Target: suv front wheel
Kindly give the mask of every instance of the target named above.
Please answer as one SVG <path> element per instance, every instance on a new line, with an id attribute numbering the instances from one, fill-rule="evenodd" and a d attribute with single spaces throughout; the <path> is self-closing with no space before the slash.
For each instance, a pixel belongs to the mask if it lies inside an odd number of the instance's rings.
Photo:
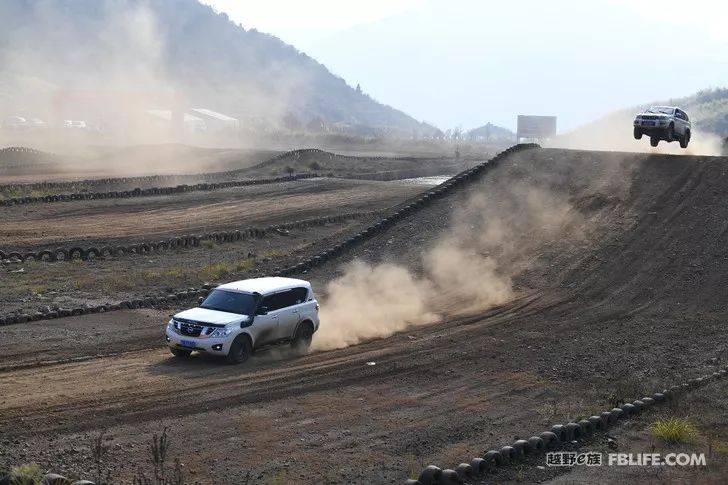
<path id="1" fill-rule="evenodd" d="M 680 147 L 684 149 L 687 148 L 690 140 L 690 132 L 688 129 L 685 134 L 680 140 Z"/>
<path id="2" fill-rule="evenodd" d="M 643 134 L 640 128 L 636 127 L 634 129 L 634 138 L 638 140 L 639 140 L 642 138 Z"/>
<path id="3" fill-rule="evenodd" d="M 668 127 L 666 133 L 666 142 L 670 142 L 674 141 L 675 137 L 675 134 L 674 123 L 671 122 Z"/>
<path id="4" fill-rule="evenodd" d="M 227 362 L 231 364 L 242 364 L 248 360 L 252 353 L 252 346 L 249 338 L 242 334 L 236 337 L 232 344 L 226 357 Z"/>
<path id="5" fill-rule="evenodd" d="M 171 352 L 175 357 L 186 358 L 190 357 L 192 351 L 188 350 L 181 349 L 169 347 Z"/>

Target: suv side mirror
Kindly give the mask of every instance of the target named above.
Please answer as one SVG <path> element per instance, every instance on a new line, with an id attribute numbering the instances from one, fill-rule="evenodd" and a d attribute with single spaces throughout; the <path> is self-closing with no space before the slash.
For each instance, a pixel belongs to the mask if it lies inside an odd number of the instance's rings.
<path id="1" fill-rule="evenodd" d="M 199 297 L 198 300 L 198 304 L 202 304 L 204 300 L 204 297 Z"/>
<path id="2" fill-rule="evenodd" d="M 260 306 L 256 312 L 257 315 L 266 315 L 268 312 L 268 307 L 264 306 Z"/>

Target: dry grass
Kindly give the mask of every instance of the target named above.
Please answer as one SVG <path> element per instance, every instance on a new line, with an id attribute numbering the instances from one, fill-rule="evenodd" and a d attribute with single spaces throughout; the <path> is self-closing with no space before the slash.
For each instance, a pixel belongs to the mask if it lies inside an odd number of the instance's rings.
<path id="1" fill-rule="evenodd" d="M 24 187 L 14 188 L 7 188 L 0 189 L 0 200 L 7 199 L 25 197 L 42 197 L 50 195 L 87 192 L 97 191 L 97 189 L 89 185 L 78 185 L 71 190 L 69 189 L 63 190 L 55 189 L 29 189 Z"/>
<path id="2" fill-rule="evenodd" d="M 11 479 L 10 481 L 11 485 L 40 485 L 42 478 L 42 472 L 37 464 L 33 463 L 34 464 L 25 464 L 12 468 L 10 475 Z"/>
<path id="3" fill-rule="evenodd" d="M 33 262 L 27 262 L 23 265 L 26 269 L 25 273 L 7 274 L 9 286 L 1 291 L 11 297 L 29 294 L 45 294 L 52 291 L 70 288 L 76 291 L 100 291 L 106 294 L 127 291 L 135 291 L 142 287 L 175 287 L 194 286 L 206 282 L 218 281 L 253 269 L 264 261 L 268 261 L 286 257 L 287 253 L 280 251 L 270 251 L 263 254 L 238 260 L 217 262 L 200 265 L 174 266 L 159 269 L 129 268 L 122 271 L 87 271 L 85 262 L 75 260 L 64 264 L 74 267 L 71 271 L 64 271 L 62 267 Z M 44 281 L 40 282 L 32 274 L 43 271 Z"/>
<path id="4" fill-rule="evenodd" d="M 652 435 L 668 443 L 683 443 L 691 441 L 696 437 L 698 433 L 697 429 L 687 418 L 679 417 L 658 418 L 649 428 Z"/>
<path id="5" fill-rule="evenodd" d="M 143 283 L 152 285 L 161 284 L 167 284 L 172 286 L 176 286 L 192 284 L 202 281 L 217 281 L 234 274 L 254 268 L 262 258 L 253 256 L 245 259 L 234 262 L 221 262 L 209 264 L 201 267 L 190 267 L 180 266 L 158 270 L 146 270 L 141 273 L 141 278 Z M 130 282 L 123 280 L 111 281 L 116 287 L 109 290 L 130 289 L 135 286 L 127 287 Z"/>

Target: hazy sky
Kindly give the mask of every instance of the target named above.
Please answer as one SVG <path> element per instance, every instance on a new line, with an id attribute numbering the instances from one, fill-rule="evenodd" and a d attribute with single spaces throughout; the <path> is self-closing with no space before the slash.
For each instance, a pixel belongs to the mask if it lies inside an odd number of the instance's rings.
<path id="1" fill-rule="evenodd" d="M 702 88 L 728 86 L 728 2 L 701 0 L 529 0 L 496 2 L 485 0 L 371 0 L 365 1 L 327 0 L 203 0 L 245 27 L 272 33 L 318 60 L 354 87 L 357 83 L 374 98 L 445 129 L 459 125 L 467 129 L 491 122 L 514 129 L 517 114 L 546 114 L 559 116 L 559 131 L 567 130 L 614 110 L 652 101 L 688 95 Z"/>

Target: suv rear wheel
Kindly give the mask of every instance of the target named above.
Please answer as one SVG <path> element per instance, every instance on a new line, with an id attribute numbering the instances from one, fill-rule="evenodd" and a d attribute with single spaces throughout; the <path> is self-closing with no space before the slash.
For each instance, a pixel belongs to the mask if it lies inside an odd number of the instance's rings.
<path id="1" fill-rule="evenodd" d="M 641 139 L 643 134 L 639 127 L 635 127 L 634 130 L 634 138 L 638 140 L 640 140 Z"/>
<path id="2" fill-rule="evenodd" d="M 252 353 L 252 346 L 249 338 L 242 334 L 237 336 L 233 342 L 226 357 L 227 362 L 231 364 L 241 364 L 247 361 Z"/>
<path id="3" fill-rule="evenodd" d="M 650 140 L 650 145 L 653 147 L 657 147 L 659 143 L 659 138 L 655 137 L 651 137 Z"/>
<path id="4" fill-rule="evenodd" d="M 313 325 L 309 322 L 303 322 L 299 327 L 296 332 L 295 336 L 291 344 L 291 346 L 296 352 L 303 353 L 307 351 L 311 344 L 313 336 Z"/>
<path id="5" fill-rule="evenodd" d="M 183 349 L 173 348 L 169 347 L 171 352 L 175 357 L 186 358 L 190 357 L 192 351 Z"/>

